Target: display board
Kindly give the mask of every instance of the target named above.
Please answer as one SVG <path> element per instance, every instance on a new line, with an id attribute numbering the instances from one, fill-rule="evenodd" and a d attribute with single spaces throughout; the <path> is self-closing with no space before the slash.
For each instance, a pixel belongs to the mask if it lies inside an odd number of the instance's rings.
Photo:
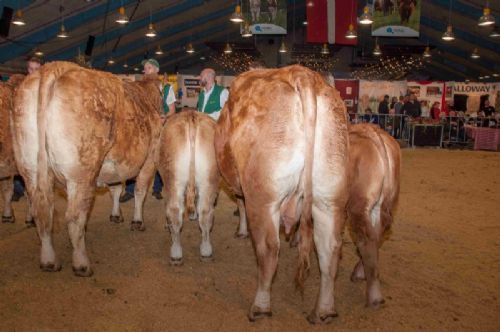
<path id="1" fill-rule="evenodd" d="M 422 0 L 374 0 L 372 7 L 374 21 L 372 25 L 372 36 L 391 37 L 419 37 L 420 24 L 421 4 Z"/>
<path id="2" fill-rule="evenodd" d="M 246 22 L 249 22 L 251 30 L 253 34 L 287 34 L 287 0 L 243 0 L 241 3 L 243 15 Z"/>
<path id="3" fill-rule="evenodd" d="M 395 97 L 403 96 L 407 94 L 407 88 L 408 86 L 406 81 L 377 81 L 359 80 L 359 93 L 358 112 L 363 114 L 368 107 L 372 110 L 373 113 L 377 113 L 379 103 L 384 99 L 384 95 L 388 95 L 390 98 Z"/>

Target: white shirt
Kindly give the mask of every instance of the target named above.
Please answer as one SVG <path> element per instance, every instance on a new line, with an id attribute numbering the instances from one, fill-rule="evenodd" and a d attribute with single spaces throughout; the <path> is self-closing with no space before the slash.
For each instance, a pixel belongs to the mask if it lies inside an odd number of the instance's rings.
<path id="1" fill-rule="evenodd" d="M 225 88 L 221 91 L 220 97 L 220 101 L 221 111 L 224 106 L 226 102 L 228 99 L 229 91 Z M 203 105 L 201 111 L 204 112 L 207 103 L 210 96 L 214 89 L 214 85 L 209 91 L 205 91 Z M 212 118 L 217 121 L 220 115 L 220 111 L 218 111 L 210 114 L 206 114 L 208 115 Z"/>
<path id="2" fill-rule="evenodd" d="M 167 105 L 169 105 L 173 104 L 176 100 L 175 95 L 173 91 L 173 87 L 170 85 L 168 93 L 166 100 Z"/>

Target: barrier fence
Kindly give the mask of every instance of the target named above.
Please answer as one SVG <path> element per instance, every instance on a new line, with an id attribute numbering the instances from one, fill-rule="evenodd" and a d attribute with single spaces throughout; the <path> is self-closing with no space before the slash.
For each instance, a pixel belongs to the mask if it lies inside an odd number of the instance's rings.
<path id="1" fill-rule="evenodd" d="M 500 151 L 500 117 L 474 117 L 462 115 L 454 115 L 441 117 L 440 120 L 433 120 L 429 118 L 423 118 L 413 119 L 406 115 L 384 114 L 359 114 L 349 113 L 350 122 L 354 124 L 359 123 L 372 123 L 378 125 L 405 146 L 413 147 L 420 146 L 429 146 L 445 148 L 461 148 L 479 150 L 487 150 Z"/>

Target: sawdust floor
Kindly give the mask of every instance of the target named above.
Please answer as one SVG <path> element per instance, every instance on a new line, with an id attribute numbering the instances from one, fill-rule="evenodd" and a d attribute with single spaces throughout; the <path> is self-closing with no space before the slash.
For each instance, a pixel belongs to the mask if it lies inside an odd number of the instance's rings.
<path id="1" fill-rule="evenodd" d="M 163 202 L 148 196 L 145 211 L 147 230 L 143 233 L 129 231 L 128 223 L 132 217 L 133 201 L 121 205 L 127 223 L 111 224 L 108 220 L 111 203 L 108 193 L 99 193 L 88 225 L 87 246 L 94 270 L 94 276 L 87 278 L 74 277 L 71 268 L 71 250 L 65 225 L 55 236 L 55 246 L 63 265 L 62 272 L 45 274 L 38 269 L 38 241 L 35 230 L 23 227 L 26 199 L 14 204 L 17 223 L 0 225 L 0 331 L 55 330 L 73 331 L 88 330 L 111 331 L 238 331 L 363 330 L 500 331 L 500 153 L 438 150 L 404 150 L 401 194 L 392 234 L 381 250 L 381 280 L 386 303 L 379 311 L 365 308 L 364 283 L 351 283 L 349 277 L 356 260 L 355 251 L 347 232 L 336 285 L 336 303 L 339 317 L 328 327 L 309 325 L 304 317 L 313 307 L 319 284 L 318 268 L 316 262 L 307 283 L 304 299 L 294 289 L 293 277 L 296 265 L 296 254 L 283 239 L 278 271 L 273 286 L 273 317 L 250 324 L 246 317 L 256 286 L 256 264 L 250 240 L 238 240 L 233 237 L 238 219 L 232 215 L 235 205 L 224 192 L 220 196 L 212 235 L 216 259 L 210 263 L 200 263 L 198 251 L 200 236 L 196 223 L 187 223 L 183 231 L 184 265 L 180 267 L 169 266 L 168 259 L 170 237 L 164 226 Z M 62 216 L 66 204 L 64 198 L 58 197 L 57 209 Z"/>

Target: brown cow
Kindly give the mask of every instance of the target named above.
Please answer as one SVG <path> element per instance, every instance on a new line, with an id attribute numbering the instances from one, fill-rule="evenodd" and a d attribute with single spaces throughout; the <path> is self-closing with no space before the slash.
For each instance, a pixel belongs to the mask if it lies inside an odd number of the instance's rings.
<path id="1" fill-rule="evenodd" d="M 137 175 L 135 196 L 136 208 L 135 217 L 142 212 L 142 206 L 149 183 L 154 173 L 154 155 L 161 128 L 160 113 L 161 100 L 159 82 L 152 80 L 131 83 L 123 82 L 112 74 L 83 68 L 69 62 L 54 62 L 45 65 L 25 79 L 16 92 L 13 116 L 14 134 L 14 151 L 19 170 L 26 183 L 28 193 L 33 201 L 36 224 L 41 243 L 41 269 L 45 271 L 59 271 L 60 265 L 52 245 L 52 233 L 54 198 L 53 188 L 55 180 L 61 182 L 67 191 L 68 203 L 65 216 L 73 249 L 73 270 L 77 276 L 90 276 L 92 272 L 85 248 L 85 227 L 93 200 L 96 184 L 114 184 Z M 133 225 L 142 228 L 142 217 L 140 222 L 136 219 Z"/>
<path id="2" fill-rule="evenodd" d="M 384 233 L 390 226 L 392 222 L 392 211 L 398 197 L 399 191 L 400 162 L 401 158 L 399 144 L 388 134 L 377 126 L 368 124 L 360 124 L 349 127 L 350 148 L 349 153 L 349 173 L 350 191 L 347 209 L 353 237 L 361 258 L 355 267 L 351 276 L 351 280 L 367 280 L 366 296 L 368 306 L 376 307 L 384 302 L 380 288 L 380 284 L 378 276 L 378 250 L 382 243 Z"/>
<path id="3" fill-rule="evenodd" d="M 10 127 L 10 115 L 13 105 L 12 101 L 15 89 L 21 82 L 24 78 L 24 75 L 12 75 L 7 83 L 0 83 L 0 189 L 4 202 L 4 207 L 2 217 L 2 222 L 7 223 L 15 223 L 15 217 L 12 210 L 11 203 L 13 192 L 13 179 L 14 175 L 18 174 L 15 162 L 12 141 L 12 137 Z M 27 226 L 34 225 L 30 211 L 29 207 L 26 219 Z"/>
<path id="4" fill-rule="evenodd" d="M 205 114 L 191 110 L 170 116 L 161 132 L 159 152 L 156 164 L 162 178 L 166 184 L 166 210 L 167 224 L 172 237 L 172 243 L 170 253 L 171 264 L 176 265 L 182 264 L 182 250 L 180 238 L 180 232 L 186 215 L 192 220 L 198 219 L 202 235 L 202 241 L 200 247 L 201 261 L 211 260 L 213 251 L 210 241 L 210 233 L 213 223 L 215 202 L 218 194 L 220 178 L 215 156 L 214 143 L 215 121 Z"/>
<path id="5" fill-rule="evenodd" d="M 345 206 L 347 198 L 347 177 L 346 170 L 348 142 L 346 109 L 337 91 L 326 84 L 319 74 L 300 66 L 290 66 L 280 69 L 265 69 L 249 71 L 238 76 L 231 85 L 231 93 L 218 121 L 215 142 L 218 165 L 223 176 L 237 195 L 244 196 L 249 228 L 258 262 L 258 288 L 249 315 L 250 320 L 271 314 L 271 283 L 278 263 L 280 218 L 288 234 L 300 217 L 299 267 L 296 279 L 301 286 L 308 268 L 313 235 L 318 254 L 321 276 L 320 288 L 315 308 L 308 318 L 310 322 L 329 322 L 337 315 L 334 306 L 334 282 L 342 239 L 341 234 L 345 219 Z"/>

